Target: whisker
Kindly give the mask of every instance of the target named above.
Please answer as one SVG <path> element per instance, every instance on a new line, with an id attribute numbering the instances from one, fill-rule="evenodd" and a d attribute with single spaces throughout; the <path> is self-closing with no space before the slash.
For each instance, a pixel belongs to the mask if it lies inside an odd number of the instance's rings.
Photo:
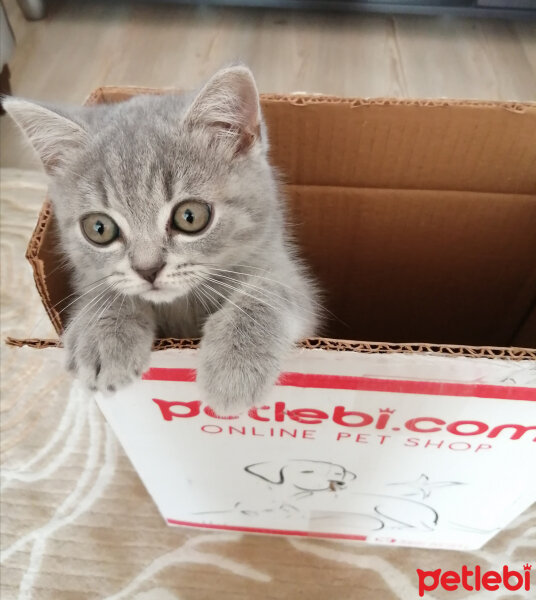
<path id="1" fill-rule="evenodd" d="M 246 281 L 241 280 L 221 274 L 218 274 L 215 276 L 224 278 L 233 282 L 238 283 L 254 290 L 259 293 L 267 295 L 280 300 L 287 305 L 291 303 L 291 300 L 280 295 L 270 290 L 256 286 Z M 299 309 L 313 315 L 316 313 L 302 306 L 298 306 Z"/>
<path id="2" fill-rule="evenodd" d="M 122 300 L 120 305 L 116 321 L 116 323 L 114 331 L 114 337 L 117 337 L 117 331 L 122 308 L 123 307 L 126 296 L 126 295 L 123 294 Z"/>
<path id="3" fill-rule="evenodd" d="M 52 319 L 54 315 L 53 316 L 52 310 L 76 294 L 78 296 L 66 306 L 61 309 L 62 310 L 57 311 L 57 315 L 59 316 L 73 304 L 89 293 L 90 293 L 105 283 L 103 280 L 107 279 L 110 276 L 106 276 L 89 285 L 93 286 L 88 290 L 82 294 L 77 294 L 77 292 L 73 292 L 61 300 L 50 307 L 44 307 L 46 314 L 41 316 L 38 320 L 33 327 L 31 332 L 30 337 L 38 326 L 39 326 L 46 316 L 50 319 Z"/>
<path id="4" fill-rule="evenodd" d="M 204 310 L 207 315 L 210 315 L 210 309 L 208 305 L 206 304 L 205 300 L 201 295 L 196 288 L 192 288 L 192 293 L 195 299 L 200 302 L 203 307 Z"/>
<path id="5" fill-rule="evenodd" d="M 91 306 L 100 305 L 100 301 L 104 298 L 105 302 L 107 292 L 113 288 L 113 284 L 109 284 L 109 286 L 103 290 L 97 293 L 97 295 L 87 302 L 84 306 L 71 322 L 69 325 L 71 325 L 80 319 L 91 307 Z"/>
<path id="6" fill-rule="evenodd" d="M 61 314 L 73 304 L 89 293 L 102 286 L 103 285 L 105 285 L 106 281 L 100 281 L 99 283 L 93 286 L 93 287 L 82 294 L 81 294 L 58 312 L 58 315 Z M 65 300 L 69 298 L 67 297 L 66 296 Z"/>
<path id="7" fill-rule="evenodd" d="M 98 315 L 92 320 L 88 326 L 89 328 L 91 325 L 98 324 L 102 316 L 112 305 L 115 301 L 121 294 L 121 292 L 117 292 L 117 294 L 110 299 L 110 300 L 104 307 Z"/>
<path id="8" fill-rule="evenodd" d="M 222 297 L 226 301 L 237 308 L 239 310 L 247 317 L 251 320 L 265 332 L 265 335 L 269 333 L 265 326 L 248 313 L 241 307 L 234 302 L 219 291 L 211 286 L 205 282 L 206 280 L 200 285 L 205 286 L 213 292 Z"/>
<path id="9" fill-rule="evenodd" d="M 87 325 L 88 330 L 89 329 L 98 322 L 105 309 L 110 306 L 113 301 L 114 297 L 113 296 L 105 296 L 95 309 L 94 313 Z M 98 311 L 101 311 L 98 315 Z"/>
<path id="10" fill-rule="evenodd" d="M 96 315 L 98 311 L 100 311 L 103 306 L 105 306 L 109 299 L 109 296 L 105 295 L 100 297 L 99 301 L 94 304 L 93 308 L 94 312 L 89 316 L 89 321 L 86 326 L 87 329 L 90 329 L 96 321 Z"/>
<path id="11" fill-rule="evenodd" d="M 348 327 L 347 323 L 323 305 L 306 293 L 300 291 L 290 285 L 276 279 L 251 273 L 247 273 L 225 269 L 214 265 L 206 265 L 213 269 L 217 269 L 223 272 L 227 272 L 242 275 L 253 277 L 273 282 L 289 289 L 294 293 L 302 296 L 308 299 L 308 301 L 315 305 L 320 312 L 326 313 L 342 324 Z M 266 273 L 270 272 L 270 270 L 250 265 L 238 264 L 237 268 L 247 268 L 260 270 Z"/>
<path id="12" fill-rule="evenodd" d="M 195 292 L 197 291 L 203 294 L 203 297 L 209 302 L 207 310 L 208 314 L 212 314 L 213 310 L 209 307 L 211 302 L 213 306 L 213 309 L 217 308 L 220 304 L 218 300 L 211 296 L 209 296 L 206 290 L 202 289 L 201 285 L 203 281 L 203 277 L 198 274 L 194 274 L 194 278 L 196 279 L 198 284 L 199 285 L 191 290 Z"/>
<path id="13" fill-rule="evenodd" d="M 58 269 L 66 267 L 70 262 L 70 258 L 65 257 L 59 261 L 59 264 L 51 271 L 47 273 L 47 277 L 48 277 L 55 273 Z"/>
<path id="14" fill-rule="evenodd" d="M 275 311 L 279 311 L 282 307 L 277 307 L 269 303 L 265 300 L 249 293 L 243 290 L 236 286 L 233 286 L 224 282 L 219 281 L 210 277 L 206 277 L 206 279 L 223 286 L 231 290 L 242 294 L 264 304 Z"/>
<path id="15" fill-rule="evenodd" d="M 205 291 L 198 287 L 198 288 L 192 290 L 195 299 L 200 302 L 203 307 L 204 313 L 197 319 L 199 319 L 198 323 L 201 328 L 206 321 L 215 311 L 210 309 L 210 303 L 213 302 Z"/>
<path id="16" fill-rule="evenodd" d="M 81 297 L 86 294 L 79 294 L 79 291 L 76 291 L 66 296 L 50 307 L 50 309 L 55 308 L 67 300 L 72 296 L 77 295 Z M 105 276 L 87 284 L 81 287 L 81 291 L 82 290 L 103 281 L 108 278 L 112 276 L 112 274 Z M 91 292 L 96 286 L 90 289 Z M 64 310 L 68 307 L 63 307 L 65 308 L 61 310 Z M 61 314 L 61 312 L 57 314 Z"/>
<path id="17" fill-rule="evenodd" d="M 210 268 L 219 271 L 227 273 L 236 274 L 244 276 L 253 277 L 271 282 L 286 288 L 290 289 L 292 292 L 306 297 L 313 302 L 315 302 L 314 299 L 310 298 L 308 294 L 301 292 L 291 285 L 285 283 L 277 279 L 259 275 L 226 269 L 216 266 L 206 265 Z M 253 268 L 246 265 L 245 268 Z M 269 272 L 268 270 L 264 270 L 265 272 Z M 238 265 L 239 267 L 244 265 Z"/>

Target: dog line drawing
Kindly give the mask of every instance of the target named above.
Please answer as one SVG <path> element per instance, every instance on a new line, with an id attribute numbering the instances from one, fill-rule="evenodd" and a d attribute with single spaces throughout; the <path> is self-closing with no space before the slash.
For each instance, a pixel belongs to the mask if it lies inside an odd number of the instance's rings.
<path id="1" fill-rule="evenodd" d="M 439 514 L 431 505 L 406 496 L 422 496 L 427 499 L 432 490 L 461 484 L 461 482 L 433 482 L 424 473 L 416 481 L 390 484 L 409 487 L 410 491 L 400 495 L 389 493 L 376 493 L 357 490 L 351 484 L 356 481 L 357 475 L 343 466 L 329 461 L 294 459 L 284 463 L 260 462 L 246 465 L 243 470 L 256 480 L 264 483 L 267 494 L 257 506 L 238 499 L 231 509 L 197 512 L 196 515 L 236 513 L 252 517 L 270 513 L 288 517 L 298 514 L 309 513 L 311 522 L 328 528 L 333 526 L 357 528 L 370 531 L 377 531 L 385 528 L 435 531 L 439 521 Z M 327 494 L 335 500 L 327 510 L 330 503 L 325 501 Z M 344 498 L 344 502 L 339 508 L 336 503 Z M 321 504 L 316 500 L 324 498 Z"/>
<path id="2" fill-rule="evenodd" d="M 336 491 L 344 489 L 348 482 L 356 479 L 356 474 L 339 465 L 325 461 L 307 460 L 292 460 L 287 464 L 274 469 L 274 463 L 257 463 L 243 467 L 246 472 L 263 480 L 272 485 L 282 485 L 286 483 L 295 490 L 293 496 L 296 500 L 312 496 L 316 493 L 328 491 Z"/>

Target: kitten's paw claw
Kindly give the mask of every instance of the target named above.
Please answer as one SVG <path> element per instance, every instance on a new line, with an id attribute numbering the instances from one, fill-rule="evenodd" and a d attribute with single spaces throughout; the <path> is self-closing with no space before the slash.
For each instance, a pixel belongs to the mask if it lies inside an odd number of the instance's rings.
<path id="1" fill-rule="evenodd" d="M 153 335 L 150 328 L 131 321 L 128 326 L 112 335 L 101 330 L 89 330 L 82 331 L 77 327 L 67 329 L 63 340 L 67 355 L 67 365 L 86 388 L 90 390 L 110 394 L 140 379 L 141 375 L 149 365 L 151 347 Z"/>
<path id="2" fill-rule="evenodd" d="M 124 353 L 119 361 L 117 356 L 111 353 L 107 355 L 102 347 L 99 349 L 100 355 L 100 368 L 84 368 L 78 370 L 77 375 L 84 385 L 93 391 L 97 391 L 109 394 L 127 386 L 135 381 L 140 379 L 141 373 L 149 361 L 149 350 L 142 348 L 138 348 L 136 357 L 131 353 Z M 143 366 L 139 365 L 144 362 Z"/>

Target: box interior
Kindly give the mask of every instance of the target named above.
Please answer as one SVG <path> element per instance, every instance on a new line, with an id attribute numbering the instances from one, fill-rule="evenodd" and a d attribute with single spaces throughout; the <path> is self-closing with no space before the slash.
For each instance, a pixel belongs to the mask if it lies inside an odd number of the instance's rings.
<path id="1" fill-rule="evenodd" d="M 262 96 L 262 106 L 271 142 L 271 161 L 282 176 L 288 201 L 290 228 L 324 292 L 326 308 L 337 318 L 327 318 L 321 335 L 349 340 L 385 340 L 401 344 L 412 342 L 480 346 L 536 346 L 536 104 L 459 101 L 354 100 L 319 96 Z M 57 266 L 61 263 L 51 205 L 46 203 L 26 254 L 34 269 L 37 287 L 58 333 L 63 321 L 54 306 L 71 292 L 67 273 Z M 156 93 L 135 88 L 98 88 L 87 102 L 117 102 L 139 93 Z"/>

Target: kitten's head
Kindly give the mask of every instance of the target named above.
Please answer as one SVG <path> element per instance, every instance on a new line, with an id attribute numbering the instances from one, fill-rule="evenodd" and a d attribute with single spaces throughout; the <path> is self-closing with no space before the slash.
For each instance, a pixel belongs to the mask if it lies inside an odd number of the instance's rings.
<path id="1" fill-rule="evenodd" d="M 281 218 L 273 176 L 266 158 L 267 148 L 254 79 L 247 68 L 240 66 L 220 70 L 197 94 L 142 96 L 117 104 L 68 109 L 47 107 L 18 99 L 6 99 L 3 105 L 25 133 L 40 157 L 51 181 L 50 191 L 58 221 L 62 245 L 73 266 L 79 284 L 88 285 L 105 277 L 117 292 L 141 297 L 156 303 L 169 301 L 186 294 L 205 278 L 213 277 L 218 269 L 246 264 L 279 234 Z"/>

